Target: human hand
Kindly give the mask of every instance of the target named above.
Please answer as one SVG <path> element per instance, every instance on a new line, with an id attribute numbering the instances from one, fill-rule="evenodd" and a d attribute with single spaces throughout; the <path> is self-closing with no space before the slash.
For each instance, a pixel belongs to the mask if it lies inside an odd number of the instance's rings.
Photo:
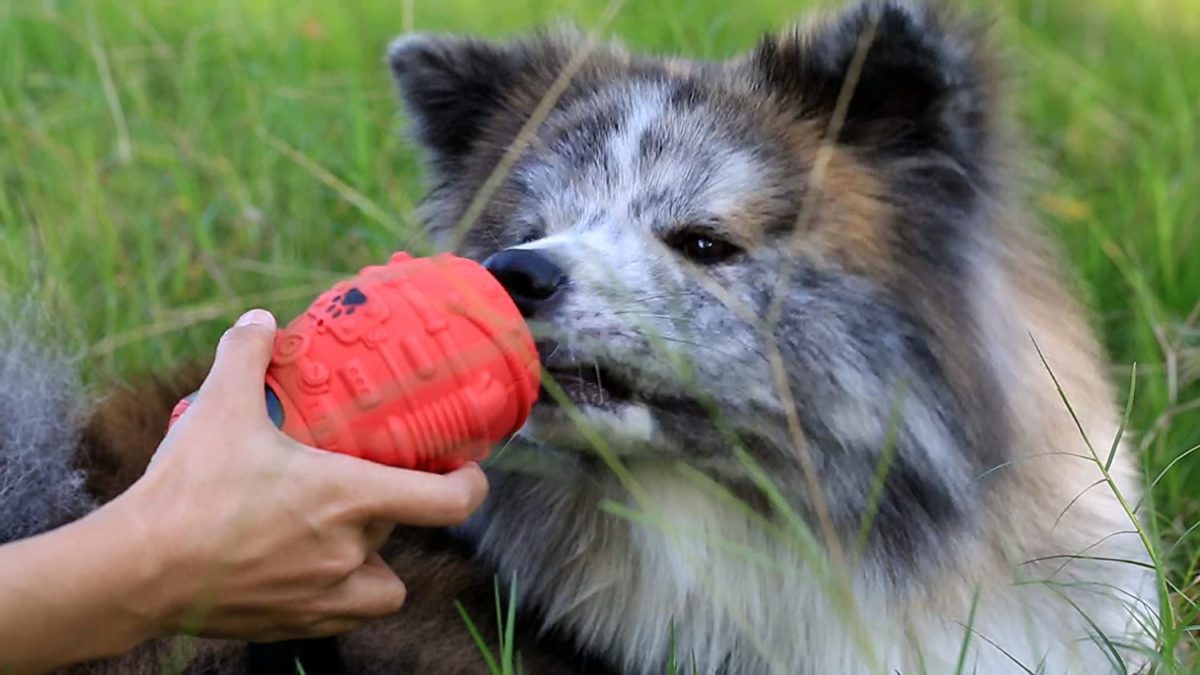
<path id="1" fill-rule="evenodd" d="M 130 600 L 164 633 L 179 632 L 262 641 L 327 635 L 347 631 L 362 621 L 397 611 L 405 599 L 405 587 L 375 552 L 391 532 L 393 522 L 425 527 L 459 524 L 482 503 L 488 489 L 482 471 L 473 463 L 445 476 L 399 469 L 301 445 L 277 430 L 265 411 L 263 385 L 276 325 L 269 312 L 248 311 L 222 339 L 212 369 L 187 413 L 172 426 L 143 477 L 108 507 L 111 517 L 123 517 L 142 537 L 150 576 L 157 580 L 145 597 Z"/>

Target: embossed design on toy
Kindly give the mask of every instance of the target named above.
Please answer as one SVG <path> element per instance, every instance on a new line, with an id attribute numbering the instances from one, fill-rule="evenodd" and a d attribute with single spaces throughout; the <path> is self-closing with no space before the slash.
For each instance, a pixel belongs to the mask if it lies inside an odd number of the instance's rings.
<path id="1" fill-rule="evenodd" d="M 366 295 L 357 287 L 352 287 L 344 293 L 335 296 L 326 307 L 325 312 L 335 319 L 340 317 L 344 314 L 348 316 L 354 314 L 359 306 L 366 304 L 368 299 Z"/>

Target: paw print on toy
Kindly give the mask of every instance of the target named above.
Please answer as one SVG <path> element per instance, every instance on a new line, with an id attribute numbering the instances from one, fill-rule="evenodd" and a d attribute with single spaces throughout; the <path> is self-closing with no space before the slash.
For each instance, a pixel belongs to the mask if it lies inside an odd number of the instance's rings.
<path id="1" fill-rule="evenodd" d="M 379 291 L 377 280 L 366 278 L 353 285 L 340 283 L 322 295 L 312 304 L 307 312 L 307 320 L 313 324 L 313 329 L 318 335 L 328 331 L 334 334 L 337 339 L 347 344 L 358 340 L 368 333 L 372 333 L 386 321 L 390 314 L 387 302 L 369 301 L 370 297 Z"/>
<path id="2" fill-rule="evenodd" d="M 358 287 L 353 287 L 342 293 L 334 296 L 325 309 L 325 314 L 330 315 L 330 318 L 336 319 L 344 315 L 354 315 L 359 306 L 364 305 L 367 301 L 367 297 Z"/>

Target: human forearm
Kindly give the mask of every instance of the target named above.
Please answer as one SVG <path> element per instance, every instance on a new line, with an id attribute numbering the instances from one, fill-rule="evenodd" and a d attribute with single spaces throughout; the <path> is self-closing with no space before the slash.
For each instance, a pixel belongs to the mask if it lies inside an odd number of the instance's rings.
<path id="1" fill-rule="evenodd" d="M 159 633 L 154 610 L 146 595 L 156 590 L 156 561 L 146 553 L 155 550 L 140 534 L 139 525 L 115 509 L 103 509 L 81 520 L 45 534 L 0 547 L 0 674 L 43 672 L 82 661 L 118 655 Z"/>

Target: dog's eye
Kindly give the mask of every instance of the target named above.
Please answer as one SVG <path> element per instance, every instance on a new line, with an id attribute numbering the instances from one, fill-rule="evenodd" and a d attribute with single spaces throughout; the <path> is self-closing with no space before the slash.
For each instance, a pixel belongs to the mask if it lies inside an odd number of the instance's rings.
<path id="1" fill-rule="evenodd" d="M 673 235 L 666 240 L 668 245 L 696 263 L 710 265 L 726 261 L 741 252 L 740 248 L 712 234 L 704 232 L 688 232 L 684 231 Z"/>

